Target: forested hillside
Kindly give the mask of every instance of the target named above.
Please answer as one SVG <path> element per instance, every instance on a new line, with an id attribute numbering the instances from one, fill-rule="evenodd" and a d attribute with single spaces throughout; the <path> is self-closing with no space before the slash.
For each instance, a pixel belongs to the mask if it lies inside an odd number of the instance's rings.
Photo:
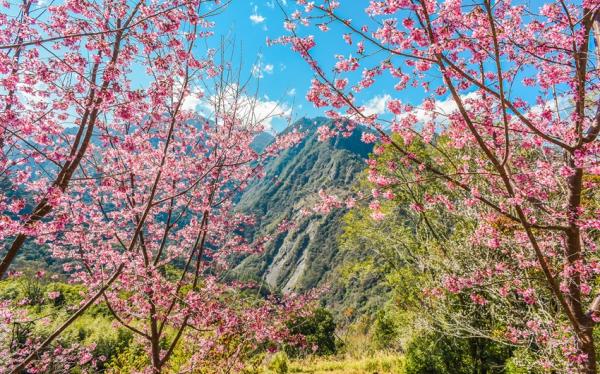
<path id="1" fill-rule="evenodd" d="M 371 313 L 377 309 L 386 295 L 386 289 L 377 273 L 364 272 L 359 276 L 349 271 L 360 254 L 342 249 L 340 237 L 344 229 L 343 218 L 348 209 L 335 209 L 328 213 L 305 215 L 304 211 L 310 211 L 319 201 L 319 191 L 340 192 L 357 187 L 358 175 L 364 170 L 372 146 L 361 141 L 361 129 L 347 137 L 340 135 L 326 141 L 320 141 L 316 129 L 321 126 L 333 126 L 331 121 L 321 118 L 310 119 L 304 118 L 292 125 L 287 131 L 297 129 L 308 134 L 300 144 L 284 152 L 266 165 L 264 179 L 259 180 L 242 195 L 236 208 L 256 216 L 256 225 L 248 232 L 254 237 L 273 234 L 274 238 L 263 253 L 244 258 L 235 270 L 238 277 L 259 279 L 274 291 L 302 293 L 314 289 L 324 289 L 322 300 L 333 310 L 338 323 L 347 320 L 349 310 L 353 319 L 370 309 Z M 292 226 L 279 233 L 276 228 L 283 222 L 293 222 Z"/>

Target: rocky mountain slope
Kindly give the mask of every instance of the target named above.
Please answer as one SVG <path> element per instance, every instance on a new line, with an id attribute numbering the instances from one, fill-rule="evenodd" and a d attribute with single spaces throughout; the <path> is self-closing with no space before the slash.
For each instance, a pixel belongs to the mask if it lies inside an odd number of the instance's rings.
<path id="1" fill-rule="evenodd" d="M 268 284 L 270 288 L 284 292 L 302 292 L 318 286 L 330 286 L 334 277 L 333 269 L 343 261 L 337 239 L 342 229 L 341 220 L 345 212 L 342 208 L 325 215 L 317 214 L 305 216 L 299 212 L 304 208 L 311 208 L 318 200 L 318 191 L 322 189 L 327 191 L 346 190 L 355 182 L 357 174 L 365 168 L 365 160 L 373 147 L 360 141 L 361 131 L 357 130 L 349 138 L 339 136 L 323 142 L 319 141 L 315 132 L 316 128 L 327 123 L 327 118 L 300 119 L 293 127 L 310 134 L 297 146 L 284 152 L 268 164 L 265 170 L 267 176 L 248 188 L 240 198 L 238 209 L 256 215 L 257 225 L 249 235 L 254 236 L 269 234 L 274 235 L 274 239 L 263 254 L 244 258 L 235 270 L 237 276 L 245 278 L 259 278 Z M 283 232 L 276 233 L 277 226 L 286 220 L 294 221 L 295 226 Z M 333 293 L 341 292 L 338 285 Z"/>

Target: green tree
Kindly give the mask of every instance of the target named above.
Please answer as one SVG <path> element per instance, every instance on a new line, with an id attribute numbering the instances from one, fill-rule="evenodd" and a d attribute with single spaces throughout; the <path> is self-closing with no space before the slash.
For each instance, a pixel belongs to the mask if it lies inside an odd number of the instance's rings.
<path id="1" fill-rule="evenodd" d="M 414 338 L 407 347 L 405 366 L 406 374 L 472 374 L 495 373 L 504 373 L 506 361 L 510 356 L 511 348 L 505 345 L 499 344 L 486 339 L 475 338 L 463 339 L 445 335 L 441 333 L 432 332 L 422 334 Z"/>
<path id="2" fill-rule="evenodd" d="M 452 196 L 451 188 L 439 180 L 419 183 L 421 176 L 418 170 L 404 167 L 389 167 L 403 162 L 384 145 L 384 151 L 372 156 L 380 172 L 394 182 L 383 188 L 365 172 L 356 188 L 365 195 L 392 192 L 391 197 L 378 199 L 383 218 L 374 216 L 368 201 L 363 201 L 343 218 L 345 225 L 341 243 L 344 250 L 356 253 L 357 261 L 371 264 L 369 271 L 379 272 L 390 289 L 387 305 L 374 315 L 371 335 L 375 346 L 384 349 L 401 349 L 407 353 L 407 371 L 417 373 L 460 373 L 457 368 L 465 368 L 467 373 L 494 372 L 503 368 L 507 359 L 511 357 L 512 347 L 495 342 L 507 329 L 497 316 L 504 311 L 494 310 L 487 305 L 474 305 L 467 294 L 449 295 L 445 297 L 432 297 L 431 292 L 439 288 L 447 274 L 469 271 L 478 260 L 487 258 L 478 252 L 479 248 L 463 244 L 468 236 L 472 235 L 475 225 L 472 218 L 459 210 L 449 210 L 441 203 L 432 205 L 426 210 L 418 209 L 436 196 Z M 411 152 L 426 160 L 435 161 L 425 147 L 416 140 L 410 145 Z M 442 150 L 448 139 L 437 138 L 437 146 Z"/>
<path id="3" fill-rule="evenodd" d="M 300 334 L 304 336 L 307 346 L 308 352 L 318 355 L 330 355 L 336 353 L 337 348 L 335 332 L 336 324 L 332 315 L 329 311 L 323 308 L 316 308 L 312 315 L 304 317 L 300 317 L 292 321 L 289 325 L 290 331 L 294 334 Z M 287 346 L 286 351 L 291 357 L 296 357 L 307 352 L 295 346 Z"/>

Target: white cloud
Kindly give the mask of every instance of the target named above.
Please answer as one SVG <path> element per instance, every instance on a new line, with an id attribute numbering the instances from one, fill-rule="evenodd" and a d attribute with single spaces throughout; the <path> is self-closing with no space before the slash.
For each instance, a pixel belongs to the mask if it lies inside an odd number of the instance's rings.
<path id="1" fill-rule="evenodd" d="M 266 18 L 265 17 L 258 14 L 253 14 L 248 18 L 250 19 L 252 23 L 257 24 L 264 22 Z"/>
<path id="2" fill-rule="evenodd" d="M 188 110 L 192 111 L 196 109 L 201 102 L 204 95 L 204 93 L 202 89 L 198 87 L 192 87 L 190 86 L 184 96 L 181 105 L 181 110 Z M 178 77 L 175 83 L 174 88 L 172 95 L 173 101 L 178 101 L 180 96 L 183 84 L 183 79 L 180 77 Z"/>
<path id="3" fill-rule="evenodd" d="M 363 105 L 362 113 L 367 116 L 373 115 L 374 114 L 379 115 L 385 112 L 387 102 L 392 98 L 388 93 L 384 95 L 379 95 L 372 98 Z"/>
<path id="4" fill-rule="evenodd" d="M 239 86 L 233 84 L 226 87 L 224 93 L 226 105 L 217 105 L 219 97 L 217 95 L 213 95 L 201 101 L 200 110 L 201 114 L 207 117 L 214 117 L 215 107 L 221 107 L 230 108 L 234 106 L 236 102 L 238 106 L 237 113 L 238 118 L 242 119 L 250 125 L 258 123 L 262 125 L 265 131 L 271 131 L 273 128 L 273 121 L 280 119 L 285 119 L 290 117 L 292 113 L 292 108 L 286 103 L 282 103 L 271 99 L 267 96 L 263 96 L 262 98 L 250 96 L 244 93 L 239 91 Z"/>
<path id="5" fill-rule="evenodd" d="M 24 85 L 19 84 L 18 88 L 16 91 L 17 95 L 21 100 L 21 104 L 25 106 L 27 110 L 34 110 L 35 106 L 42 103 L 48 104 L 51 102 L 51 98 L 40 95 L 36 93 L 42 92 L 48 89 L 46 84 L 40 83 L 36 83 L 33 92 L 28 92 Z"/>
<path id="6" fill-rule="evenodd" d="M 181 109 L 186 110 L 195 110 L 202 101 L 203 93 L 202 91 L 198 89 L 199 90 L 195 90 L 192 94 L 185 96 L 183 100 L 181 105 Z"/>
<path id="7" fill-rule="evenodd" d="M 289 89 L 286 93 L 289 96 L 295 96 L 296 94 L 296 89 L 294 88 Z"/>
<path id="8" fill-rule="evenodd" d="M 414 114 L 420 123 L 424 123 L 431 120 L 433 112 L 437 113 L 436 124 L 441 124 L 446 122 L 447 117 L 458 109 L 458 107 L 454 99 L 450 96 L 443 101 L 436 100 L 434 104 L 434 111 L 426 110 L 420 107 L 415 108 L 411 114 Z M 465 107 L 468 108 L 470 106 L 468 102 L 471 99 L 475 99 L 479 96 L 479 92 L 472 92 L 465 95 L 461 95 L 461 100 L 465 103 Z"/>
<path id="9" fill-rule="evenodd" d="M 253 9 L 253 14 L 250 15 L 249 18 L 253 24 L 259 24 L 265 21 L 266 19 L 266 18 L 258 13 L 258 6 L 255 5 Z"/>
<path id="10" fill-rule="evenodd" d="M 412 112 L 420 122 L 425 122 L 431 119 L 433 111 L 437 114 L 436 123 L 440 123 L 444 122 L 446 118 L 458 109 L 458 106 L 452 96 L 448 96 L 445 100 L 436 100 L 434 103 L 434 110 L 426 110 L 421 107 L 415 107 Z M 554 113 L 560 113 L 561 117 L 567 115 L 572 110 L 573 106 L 572 100 L 569 96 L 559 95 L 556 101 L 551 99 L 543 103 L 532 106 L 526 114 L 530 113 L 536 115 L 540 114 L 542 110 L 548 108 Z M 479 98 L 482 93 L 475 91 L 460 96 L 461 100 L 467 109 L 471 109 L 472 105 L 471 100 Z"/>
<path id="11" fill-rule="evenodd" d="M 251 70 L 251 74 L 256 78 L 263 78 L 265 73 L 268 74 L 273 74 L 274 70 L 274 65 L 272 64 L 263 64 L 259 57 L 259 61 L 252 66 Z"/>
<path id="12" fill-rule="evenodd" d="M 269 0 L 265 2 L 265 4 L 268 8 L 273 9 L 275 8 L 276 2 L 278 0 Z M 284 6 L 287 6 L 287 0 L 280 0 L 280 4 Z"/>
<path id="13" fill-rule="evenodd" d="M 274 119 L 279 118 L 286 118 L 291 116 L 292 110 L 286 103 L 281 103 L 276 101 L 270 100 L 257 100 L 254 110 L 254 115 L 256 120 L 262 121 L 264 126 L 266 130 L 272 130 L 272 123 Z"/>
<path id="14" fill-rule="evenodd" d="M 548 100 L 543 104 L 538 104 L 534 106 L 530 109 L 530 113 L 538 115 L 541 114 L 544 109 L 548 109 L 552 111 L 553 115 L 559 114 L 563 118 L 573 111 L 574 105 L 573 99 L 571 95 L 557 95 L 556 100 L 552 99 Z"/>
<path id="15" fill-rule="evenodd" d="M 260 63 L 257 63 L 252 65 L 251 72 L 252 75 L 257 78 L 262 78 L 263 76 Z"/>

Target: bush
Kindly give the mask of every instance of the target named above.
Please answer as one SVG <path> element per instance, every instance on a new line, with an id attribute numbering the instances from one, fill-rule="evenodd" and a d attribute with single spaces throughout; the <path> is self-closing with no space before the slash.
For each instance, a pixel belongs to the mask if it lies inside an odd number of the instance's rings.
<path id="1" fill-rule="evenodd" d="M 398 327 L 395 319 L 383 310 L 380 310 L 377 314 L 374 322 L 373 333 L 373 341 L 377 349 L 396 349 L 397 344 L 395 344 L 398 340 L 399 336 Z"/>
<path id="2" fill-rule="evenodd" d="M 150 364 L 148 356 L 141 345 L 131 344 L 121 351 L 115 356 L 108 363 L 106 372 L 112 374 L 137 372 L 142 370 Z"/>
<path id="3" fill-rule="evenodd" d="M 37 306 L 41 305 L 44 300 L 45 295 L 44 294 L 45 288 L 39 279 L 32 277 L 21 277 L 21 294 L 29 301 L 29 305 Z"/>
<path id="4" fill-rule="evenodd" d="M 286 353 L 282 351 L 275 354 L 268 365 L 268 369 L 272 371 L 277 374 L 287 374 L 289 369 L 289 361 Z"/>
<path id="5" fill-rule="evenodd" d="M 97 340 L 94 352 L 94 357 L 104 357 L 108 361 L 117 356 L 119 353 L 124 351 L 131 343 L 133 339 L 133 335 L 130 331 L 123 328 L 118 328 L 117 333 L 110 336 L 100 336 Z M 106 365 L 101 362 L 102 369 Z"/>
<path id="6" fill-rule="evenodd" d="M 332 315 L 329 311 L 323 308 L 317 308 L 311 316 L 305 317 L 301 317 L 291 322 L 289 326 L 292 333 L 296 334 L 300 334 L 304 336 L 306 341 L 308 350 L 317 355 L 330 355 L 336 353 L 337 347 L 335 333 L 336 325 Z M 291 357 L 300 356 L 302 352 L 299 348 L 287 346 L 286 351 Z M 313 351 L 313 347 L 317 349 Z"/>
<path id="7" fill-rule="evenodd" d="M 512 348 L 482 338 L 460 339 L 438 333 L 427 333 L 414 338 L 408 346 L 406 354 L 406 374 L 424 374 L 422 373 L 443 374 L 500 373 L 505 373 L 505 363 L 511 356 Z"/>

